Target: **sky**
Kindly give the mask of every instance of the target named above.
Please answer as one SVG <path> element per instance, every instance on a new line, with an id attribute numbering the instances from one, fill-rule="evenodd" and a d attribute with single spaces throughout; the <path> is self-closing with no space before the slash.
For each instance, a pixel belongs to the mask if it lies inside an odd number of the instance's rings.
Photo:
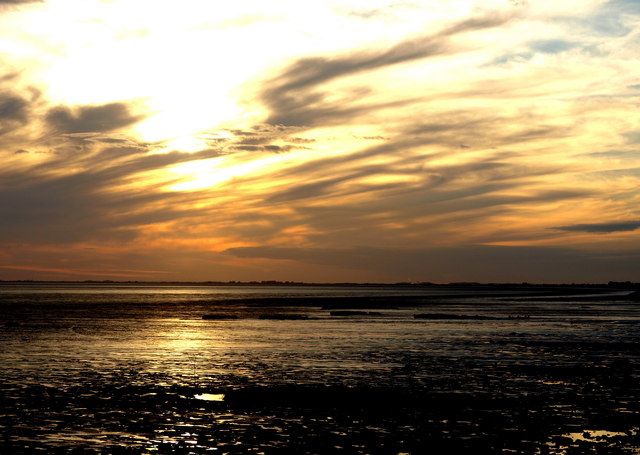
<path id="1" fill-rule="evenodd" d="M 89 280 L 262 280 L 392 282 L 398 281 L 575 282 L 640 281 L 640 2 L 636 0 L 442 0 L 436 1 L 350 0 L 237 0 L 233 2 L 132 0 L 0 0 L 0 279 Z"/>

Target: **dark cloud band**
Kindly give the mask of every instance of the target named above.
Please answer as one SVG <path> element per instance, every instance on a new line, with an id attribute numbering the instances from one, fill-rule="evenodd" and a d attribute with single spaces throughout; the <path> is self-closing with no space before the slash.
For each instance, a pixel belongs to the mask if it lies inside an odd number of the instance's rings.
<path id="1" fill-rule="evenodd" d="M 615 222 L 607 223 L 585 224 L 579 224 L 556 227 L 555 229 L 570 232 L 600 233 L 627 232 L 640 229 L 640 221 L 630 221 L 626 222 Z"/>
<path id="2" fill-rule="evenodd" d="M 74 110 L 64 106 L 60 106 L 52 109 L 47 113 L 46 118 L 47 123 L 58 133 L 66 133 L 107 132 L 128 126 L 139 121 L 141 117 L 132 115 L 127 105 L 122 103 L 112 103 L 99 106 L 86 106 L 80 107 Z"/>

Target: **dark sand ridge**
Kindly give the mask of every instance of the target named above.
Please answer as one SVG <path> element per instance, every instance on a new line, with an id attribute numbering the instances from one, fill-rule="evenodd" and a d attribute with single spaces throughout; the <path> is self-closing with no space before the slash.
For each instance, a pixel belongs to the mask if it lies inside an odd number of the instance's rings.
<path id="1" fill-rule="evenodd" d="M 425 306 L 445 302 L 450 305 L 452 300 L 459 300 L 463 302 L 478 298 L 489 299 L 498 299 L 524 301 L 528 299 L 557 301 L 582 301 L 587 300 L 602 301 L 606 296 L 606 300 L 625 301 L 634 301 L 640 298 L 637 293 L 614 294 L 611 289 L 602 290 L 597 292 L 591 289 L 561 289 L 556 292 L 552 291 L 529 292 L 525 291 L 514 293 L 507 292 L 503 293 L 458 293 L 423 296 L 419 295 L 394 295 L 384 296 L 320 297 L 311 296 L 299 297 L 273 297 L 243 298 L 218 300 L 214 302 L 252 306 L 293 306 L 300 307 L 304 306 L 317 307 L 324 309 L 395 309 L 399 307 L 414 306 Z"/>

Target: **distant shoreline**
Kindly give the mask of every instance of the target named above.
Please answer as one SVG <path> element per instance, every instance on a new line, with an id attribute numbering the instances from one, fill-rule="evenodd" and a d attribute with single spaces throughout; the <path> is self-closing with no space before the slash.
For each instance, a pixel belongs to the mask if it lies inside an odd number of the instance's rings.
<path id="1" fill-rule="evenodd" d="M 499 283 L 462 282 L 443 283 L 421 282 L 398 282 L 388 283 L 366 282 L 311 282 L 277 281 L 273 280 L 265 281 L 145 281 L 81 280 L 0 280 L 0 286 L 7 285 L 88 285 L 124 285 L 147 286 L 196 286 L 215 287 L 219 286 L 268 287 L 284 286 L 295 287 L 381 287 L 422 289 L 426 288 L 507 289 L 519 289 L 568 288 L 573 289 L 580 288 L 609 290 L 614 289 L 640 289 L 640 282 L 623 281 L 625 282 L 611 281 L 607 283 L 531 283 L 527 282 L 515 283 L 511 282 Z"/>

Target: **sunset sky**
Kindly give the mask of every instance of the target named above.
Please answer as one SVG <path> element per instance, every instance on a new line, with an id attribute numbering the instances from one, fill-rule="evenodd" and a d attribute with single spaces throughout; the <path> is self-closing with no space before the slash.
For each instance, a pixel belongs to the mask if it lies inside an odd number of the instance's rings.
<path id="1" fill-rule="evenodd" d="M 483 0 L 391 1 L 383 0 L 263 1 L 53 0 L 0 2 L 0 279 L 407 281 L 470 281 L 595 282 L 640 279 L 640 0 Z"/>

